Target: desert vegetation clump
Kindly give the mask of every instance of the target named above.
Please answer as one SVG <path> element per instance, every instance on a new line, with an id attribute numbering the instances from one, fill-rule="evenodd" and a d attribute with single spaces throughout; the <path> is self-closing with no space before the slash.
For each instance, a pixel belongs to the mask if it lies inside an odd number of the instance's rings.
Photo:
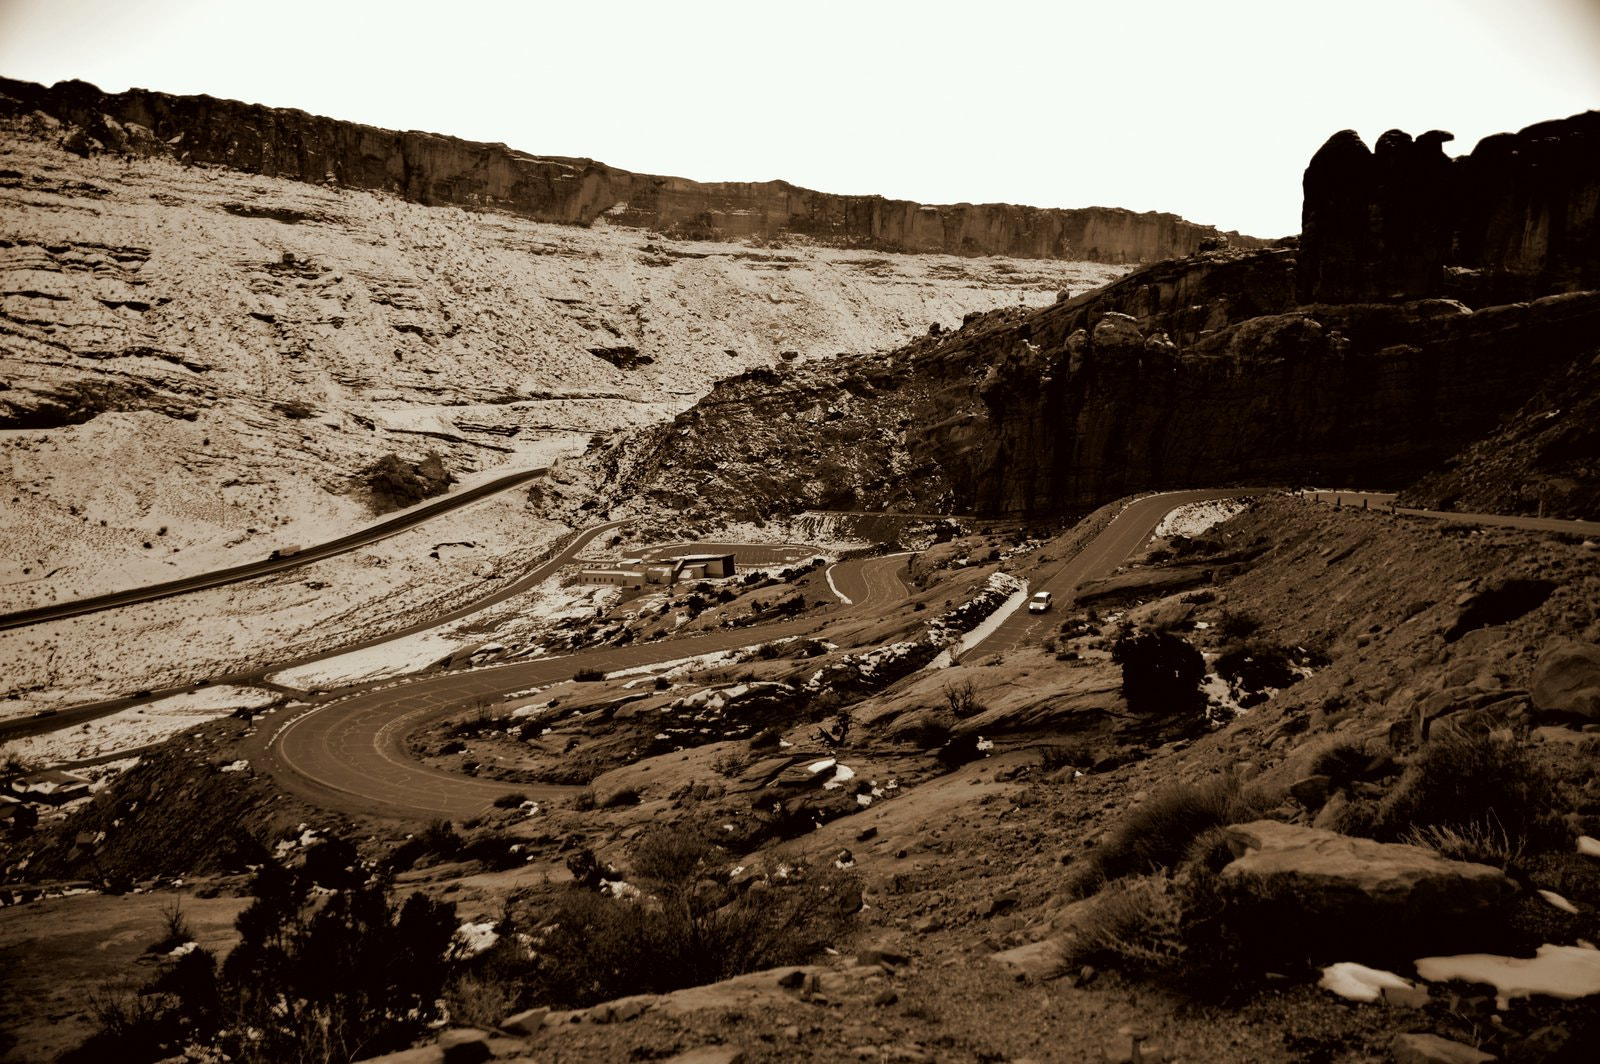
<path id="1" fill-rule="evenodd" d="M 1092 894 L 1111 881 L 1178 868 L 1194 853 L 1197 840 L 1204 840 L 1216 829 L 1257 818 L 1275 802 L 1265 793 L 1246 789 L 1236 775 L 1220 775 L 1196 784 L 1177 784 L 1157 791 L 1122 818 L 1108 837 L 1077 867 L 1068 884 L 1071 892 L 1081 897 Z"/>
<path id="2" fill-rule="evenodd" d="M 809 961 L 845 933 L 860 902 L 860 888 L 848 874 L 832 869 L 789 868 L 787 874 L 731 881 L 728 856 L 698 833 L 677 827 L 655 831 L 643 839 L 632 855 L 626 887 L 613 886 L 603 874 L 580 876 L 537 913 L 531 928 L 532 950 L 519 949 L 509 937 L 463 972 L 475 987 L 491 982 L 512 1009 L 542 1006 L 582 1006 L 631 994 L 658 993 L 712 982 L 746 972 Z"/>
<path id="3" fill-rule="evenodd" d="M 312 846 L 296 864 L 266 863 L 250 885 L 255 900 L 237 919 L 241 940 L 222 963 L 200 947 L 185 950 L 134 995 L 100 1000 L 95 1007 L 101 1028 L 63 1060 L 144 1062 L 176 1057 L 254 1062 L 340 1062 L 405 1048 L 439 1016 L 438 1004 L 451 968 L 447 953 L 456 928 L 454 908 L 415 893 L 398 907 L 390 902 L 387 880 L 356 860 L 354 847 L 332 839 Z M 166 940 L 186 931 L 178 915 L 169 915 Z"/>
<path id="4" fill-rule="evenodd" d="M 1143 715 L 1184 716 L 1204 717 L 1205 698 L 1200 686 L 1206 674 L 1205 662 L 1199 651 L 1182 637 L 1169 633 L 1145 633 L 1130 631 L 1123 634 L 1113 647 L 1112 660 L 1122 668 L 1122 691 L 1131 711 Z"/>
<path id="5" fill-rule="evenodd" d="M 1555 782 L 1522 744 L 1491 736 L 1451 735 L 1428 742 L 1418 749 L 1395 785 L 1374 807 L 1352 811 L 1346 830 L 1393 842 L 1418 832 L 1429 832 L 1441 840 L 1478 840 L 1476 847 L 1487 855 L 1551 848 L 1565 841 L 1566 831 L 1557 818 L 1558 797 Z"/>

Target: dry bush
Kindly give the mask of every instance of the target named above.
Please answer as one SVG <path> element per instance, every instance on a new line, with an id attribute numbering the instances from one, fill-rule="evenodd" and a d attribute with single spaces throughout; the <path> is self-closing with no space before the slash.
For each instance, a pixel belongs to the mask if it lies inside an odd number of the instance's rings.
<path id="1" fill-rule="evenodd" d="M 1089 964 L 1112 968 L 1134 977 L 1170 970 L 1181 961 L 1187 949 L 1183 937 L 1184 903 L 1173 884 L 1157 877 L 1144 877 L 1111 886 L 1097 896 L 1063 951 L 1063 961 L 1070 966 Z"/>
<path id="2" fill-rule="evenodd" d="M 1458 826 L 1435 826 L 1413 828 L 1403 836 L 1400 841 L 1430 849 L 1449 859 L 1490 865 L 1505 869 L 1521 856 L 1525 843 L 1521 837 L 1513 839 L 1498 822 L 1486 820 Z"/>
<path id="3" fill-rule="evenodd" d="M 1214 829 L 1254 819 L 1273 804 L 1265 795 L 1244 791 L 1238 779 L 1232 775 L 1215 777 L 1196 785 L 1174 785 L 1154 792 L 1147 800 L 1124 816 L 1105 843 L 1094 849 L 1073 875 L 1068 885 L 1071 892 L 1081 897 L 1091 894 L 1109 882 L 1129 876 L 1146 874 L 1180 866 L 1198 840 Z"/>
<path id="4" fill-rule="evenodd" d="M 1545 848 L 1565 842 L 1565 832 L 1556 821 L 1560 810 L 1555 784 L 1522 745 L 1486 736 L 1451 736 L 1427 743 L 1418 750 L 1396 784 L 1373 811 L 1363 833 L 1379 839 L 1396 840 L 1417 829 L 1452 829 L 1459 833 L 1477 831 L 1482 825 L 1495 824 L 1506 837 L 1506 849 Z"/>
<path id="5" fill-rule="evenodd" d="M 561 895 L 534 957 L 516 976 L 525 986 L 519 1004 L 580 1006 L 631 994 L 656 993 L 713 982 L 746 972 L 809 961 L 844 933 L 860 899 L 859 886 L 845 873 L 796 869 L 784 880 L 756 881 L 742 892 L 726 882 L 727 855 L 693 832 L 671 829 L 650 835 L 633 854 L 633 876 L 642 892 L 639 897 L 615 898 L 575 887 Z"/>

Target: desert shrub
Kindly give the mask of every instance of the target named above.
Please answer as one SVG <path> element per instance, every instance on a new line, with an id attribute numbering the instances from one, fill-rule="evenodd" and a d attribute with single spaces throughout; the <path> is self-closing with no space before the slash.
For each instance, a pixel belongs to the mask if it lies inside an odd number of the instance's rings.
<path id="1" fill-rule="evenodd" d="M 449 820 L 434 820 L 420 833 L 416 836 L 426 852 L 443 857 L 451 857 L 460 852 L 465 844 Z"/>
<path id="2" fill-rule="evenodd" d="M 1511 846 L 1539 848 L 1557 843 L 1565 837 L 1555 823 L 1557 796 L 1553 782 L 1521 745 L 1485 736 L 1451 736 L 1427 743 L 1416 753 L 1396 784 L 1379 804 L 1365 832 L 1378 839 L 1395 840 L 1414 829 L 1448 828 L 1472 832 L 1487 824 L 1496 824 Z"/>
<path id="3" fill-rule="evenodd" d="M 324 1064 L 406 1048 L 438 1015 L 437 1005 L 447 973 L 446 950 L 456 927 L 453 907 L 413 894 L 398 910 L 389 903 L 386 881 L 356 863 L 346 867 L 348 886 L 326 889 L 327 870 L 267 863 L 258 871 L 250 887 L 255 899 L 237 918 L 240 941 L 219 969 L 211 955 L 197 948 L 181 956 L 131 998 L 102 1002 L 97 1012 L 102 1028 L 64 1060 L 144 1062 L 177 1056 L 232 1060 L 246 1064 Z"/>
<path id="4" fill-rule="evenodd" d="M 1188 857 L 1198 840 L 1216 828 L 1257 818 L 1269 803 L 1265 795 L 1244 792 L 1236 776 L 1216 776 L 1196 785 L 1173 785 L 1154 792 L 1145 802 L 1128 812 L 1117 824 L 1106 841 L 1094 849 L 1071 878 L 1069 889 L 1080 896 L 1092 893 L 1106 883 L 1131 875 L 1142 875 L 1179 866 Z"/>
<path id="5" fill-rule="evenodd" d="M 1331 788 L 1337 789 L 1347 787 L 1353 782 L 1365 778 L 1373 762 L 1373 756 L 1363 742 L 1340 739 L 1335 739 L 1311 758 L 1307 769 L 1312 774 L 1329 776 Z"/>
<path id="6" fill-rule="evenodd" d="M 574 674 L 573 678 L 575 682 L 594 682 L 603 680 L 606 677 L 603 671 L 591 668 L 584 668 L 579 670 Z"/>
<path id="7" fill-rule="evenodd" d="M 462 859 L 477 861 L 487 869 L 496 871 L 520 866 L 528 861 L 522 839 L 512 835 L 491 831 L 476 835 L 462 847 L 461 854 Z"/>
<path id="8" fill-rule="evenodd" d="M 750 763 L 748 755 L 742 751 L 730 750 L 720 754 L 714 759 L 712 767 L 719 775 L 731 778 L 743 773 Z"/>
<path id="9" fill-rule="evenodd" d="M 519 807 L 528 800 L 526 793 L 522 792 L 510 792 L 495 799 L 493 804 L 496 808 L 507 809 L 513 809 Z"/>
<path id="10" fill-rule="evenodd" d="M 1085 917 L 1075 924 L 1074 933 L 1064 948 L 1063 961 L 1074 966 L 1088 964 L 1112 968 L 1132 976 L 1145 976 L 1171 969 L 1179 963 L 1187 949 L 1184 940 L 1184 904 L 1172 883 L 1157 877 L 1145 877 L 1110 886 L 1097 896 Z"/>
<path id="11" fill-rule="evenodd" d="M 610 809 L 639 804 L 641 800 L 641 795 L 636 789 L 629 787 L 623 787 L 606 796 L 602 808 Z"/>
<path id="12" fill-rule="evenodd" d="M 1301 677 L 1295 670 L 1296 658 L 1289 649 L 1262 641 L 1251 640 L 1230 648 L 1219 655 L 1214 664 L 1218 674 L 1247 693 L 1258 693 L 1268 689 L 1283 689 L 1297 682 Z"/>
<path id="13" fill-rule="evenodd" d="M 164 931 L 163 936 L 146 949 L 146 953 L 157 954 L 165 954 L 193 939 L 192 932 L 178 902 L 175 901 L 161 909 Z"/>
<path id="14" fill-rule="evenodd" d="M 1139 714 L 1181 715 L 1186 714 L 1203 717 L 1206 698 L 1200 688 L 1206 672 L 1205 662 L 1199 651 L 1180 636 L 1169 633 L 1145 633 L 1129 632 L 1122 635 L 1113 648 L 1112 661 L 1122 667 L 1122 691 L 1130 709 Z"/>
<path id="15" fill-rule="evenodd" d="M 1169 546 L 1174 556 L 1181 559 L 1197 558 L 1221 553 L 1225 546 L 1224 542 L 1215 536 L 1203 535 L 1192 537 L 1177 535 L 1169 539 Z"/>
<path id="16" fill-rule="evenodd" d="M 1228 640 L 1245 640 L 1256 634 L 1262 626 L 1259 619 L 1248 613 L 1224 610 L 1220 613 L 1216 626 L 1218 634 Z"/>
<path id="17" fill-rule="evenodd" d="M 956 683 L 945 684 L 943 692 L 949 711 L 959 720 L 984 712 L 985 708 L 978 696 L 973 682 L 969 679 Z"/>
<path id="18" fill-rule="evenodd" d="M 941 711 L 927 711 L 918 715 L 908 724 L 897 729 L 898 734 L 919 748 L 925 750 L 941 747 L 950 740 L 953 729 L 954 720 L 948 713 Z"/>
<path id="19" fill-rule="evenodd" d="M 1434 850 L 1448 859 L 1493 865 L 1503 869 L 1516 862 L 1522 853 L 1524 842 L 1520 837 L 1513 839 L 1498 822 L 1487 820 L 1455 826 L 1431 826 L 1411 829 L 1401 836 L 1401 841 Z"/>
<path id="20" fill-rule="evenodd" d="M 1082 768 L 1092 764 L 1094 759 L 1089 747 L 1082 744 L 1049 745 L 1040 750 L 1042 772 L 1053 772 L 1066 767 Z"/>
<path id="21" fill-rule="evenodd" d="M 533 1004 L 581 1005 L 637 993 L 656 993 L 712 982 L 745 972 L 808 961 L 845 931 L 860 898 L 858 885 L 846 874 L 795 868 L 785 880 L 768 880 L 741 893 L 712 870 L 727 866 L 727 856 L 694 832 L 670 828 L 647 837 L 633 854 L 633 878 L 644 892 L 637 898 L 611 898 L 594 891 L 572 889 L 561 895 L 526 975 Z"/>
<path id="22" fill-rule="evenodd" d="M 936 756 L 937 763 L 943 771 L 950 772 L 962 766 L 985 757 L 985 751 L 980 748 L 981 737 L 973 733 L 952 735 L 939 750 Z"/>
<path id="23" fill-rule="evenodd" d="M 653 682 L 653 686 L 655 690 L 667 690 L 672 686 L 672 682 L 668 677 L 664 676 L 657 676 Z"/>
<path id="24" fill-rule="evenodd" d="M 782 645 L 776 642 L 768 642 L 759 645 L 756 649 L 755 653 L 757 658 L 761 660 L 772 660 L 777 658 L 782 655 L 783 651 Z"/>

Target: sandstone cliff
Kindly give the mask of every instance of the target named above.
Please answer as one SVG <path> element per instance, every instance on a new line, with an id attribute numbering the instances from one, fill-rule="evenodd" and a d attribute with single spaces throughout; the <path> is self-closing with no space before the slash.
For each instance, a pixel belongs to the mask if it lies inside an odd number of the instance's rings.
<path id="1" fill-rule="evenodd" d="M 1475 306 L 1509 302 L 1555 292 L 1600 288 L 1600 112 L 1590 112 L 1483 139 L 1468 156 L 1452 159 L 1442 149 L 1453 135 L 1433 130 L 1415 138 L 1396 129 L 1385 133 L 1371 151 L 1352 130 L 1338 132 L 1315 154 L 1305 173 L 1299 296 L 1308 303 L 1451 297 Z"/>
<path id="2" fill-rule="evenodd" d="M 160 154 L 277 177 L 392 192 L 415 202 L 495 209 L 543 221 L 587 225 L 604 216 L 610 223 L 645 227 L 692 239 L 777 239 L 799 237 L 826 244 L 887 250 L 1135 263 L 1185 255 L 1221 235 L 1238 247 L 1258 247 L 1261 241 L 1161 213 L 1098 207 L 1066 210 L 997 204 L 932 206 L 875 196 L 832 195 L 776 181 L 710 183 L 624 171 L 592 160 L 535 156 L 506 147 L 421 132 L 396 132 L 309 114 L 202 96 L 178 96 L 138 89 L 111 95 L 78 80 L 46 86 L 0 78 L 0 113 L 40 112 L 66 124 L 62 144 L 78 152 L 103 151 L 139 155 Z"/>
<path id="3" fill-rule="evenodd" d="M 625 497 L 638 494 L 674 509 L 727 506 L 754 516 L 810 507 L 961 512 L 1043 519 L 1078 513 L 1111 498 L 1145 490 L 1237 484 L 1331 483 L 1400 488 L 1486 434 L 1553 375 L 1592 348 L 1600 320 L 1600 293 L 1572 293 L 1475 311 L 1455 301 L 1296 305 L 1291 296 L 1294 252 L 1287 248 L 1244 254 L 1213 254 L 1145 268 L 1101 290 L 1039 311 L 1003 310 L 975 319 L 959 332 L 929 337 L 890 356 L 812 364 L 784 373 L 762 370 L 725 381 L 671 427 L 649 431 L 622 448 L 587 459 Z"/>

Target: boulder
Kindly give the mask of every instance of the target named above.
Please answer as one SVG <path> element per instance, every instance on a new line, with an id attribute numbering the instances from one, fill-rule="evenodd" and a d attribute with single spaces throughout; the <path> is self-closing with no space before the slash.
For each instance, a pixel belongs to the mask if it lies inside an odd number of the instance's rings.
<path id="1" fill-rule="evenodd" d="M 1455 941 L 1516 891 L 1502 871 L 1489 866 L 1448 860 L 1426 848 L 1347 837 L 1330 831 L 1272 821 L 1257 821 L 1224 829 L 1234 860 L 1222 869 L 1221 878 L 1243 908 L 1261 923 L 1261 938 L 1280 935 L 1282 948 L 1388 951 L 1436 942 Z"/>
<path id="2" fill-rule="evenodd" d="M 1487 1064 L 1499 1058 L 1469 1046 L 1431 1034 L 1417 1033 L 1409 1033 L 1397 1035 L 1390 1047 L 1395 1064 Z"/>
<path id="3" fill-rule="evenodd" d="M 1541 653 L 1534 669 L 1531 686 L 1534 706 L 1540 712 L 1600 721 L 1600 646 L 1563 639 L 1548 644 Z"/>

